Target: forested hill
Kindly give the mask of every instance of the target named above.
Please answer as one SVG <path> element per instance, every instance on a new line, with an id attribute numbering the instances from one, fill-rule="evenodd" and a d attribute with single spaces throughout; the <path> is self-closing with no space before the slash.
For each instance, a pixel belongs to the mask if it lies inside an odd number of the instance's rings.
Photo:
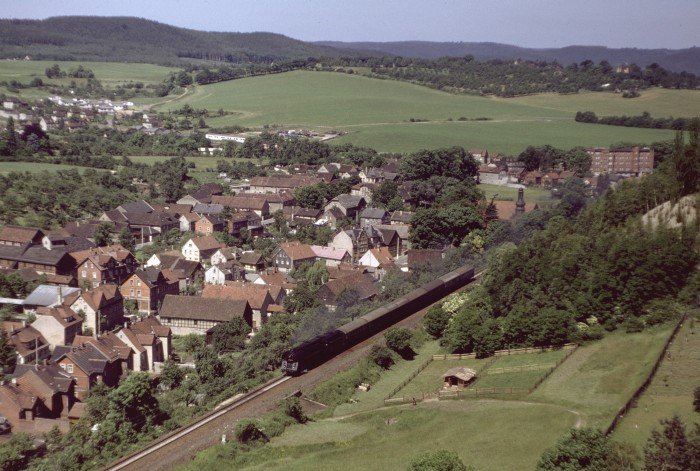
<path id="1" fill-rule="evenodd" d="M 517 59 L 549 62 L 556 61 L 564 65 L 590 60 L 596 62 L 607 61 L 614 65 L 626 63 L 644 66 L 656 63 L 669 70 L 676 72 L 685 71 L 700 74 L 700 47 L 674 50 L 665 49 L 610 48 L 599 46 L 571 46 L 560 48 L 534 49 L 489 42 L 438 42 L 416 41 L 390 42 L 345 42 L 323 41 L 314 44 L 354 50 L 376 51 L 383 54 L 414 58 L 434 59 L 440 57 L 472 55 L 476 60 L 490 60 L 494 59 L 511 60 Z"/>
<path id="2" fill-rule="evenodd" d="M 251 33 L 204 32 L 171 26 L 153 21 L 131 17 L 107 17 L 68 16 L 49 18 L 45 20 L 22 20 L 0 19 L 0 58 L 15 58 L 29 56 L 34 60 L 120 61 L 163 64 L 176 64 L 195 59 L 204 59 L 228 62 L 265 62 L 322 56 L 330 57 L 339 56 L 372 55 L 372 52 L 357 53 L 347 49 L 340 50 L 327 46 L 303 42 L 278 34 L 259 32 Z"/>

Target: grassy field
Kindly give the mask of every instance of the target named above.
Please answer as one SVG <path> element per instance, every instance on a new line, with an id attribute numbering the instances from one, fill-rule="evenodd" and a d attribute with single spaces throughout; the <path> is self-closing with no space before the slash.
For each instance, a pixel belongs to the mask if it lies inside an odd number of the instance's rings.
<path id="1" fill-rule="evenodd" d="M 27 85 L 35 77 L 41 78 L 44 83 L 50 83 L 68 85 L 73 79 L 69 78 L 57 79 L 50 79 L 45 76 L 45 69 L 57 63 L 62 71 L 68 72 L 80 65 L 87 69 L 91 69 L 94 73 L 96 78 L 107 88 L 112 88 L 119 84 L 131 82 L 141 82 L 145 84 L 159 84 L 167 77 L 169 73 L 180 69 L 149 64 L 94 62 L 35 61 L 1 60 L 0 65 L 0 81 L 16 80 Z"/>
<path id="2" fill-rule="evenodd" d="M 580 414 L 583 424 L 603 429 L 607 427 L 616 413 L 643 381 L 655 362 L 672 329 L 670 326 L 661 326 L 636 334 L 626 334 L 618 332 L 610 334 L 602 341 L 580 347 L 542 383 L 538 389 L 528 396 L 528 400 L 560 405 L 575 410 Z"/>
<path id="3" fill-rule="evenodd" d="M 649 371 L 671 329 L 662 327 L 637 334 L 612 333 L 601 341 L 580 347 L 542 383 L 536 391 L 521 400 L 472 399 L 444 401 L 428 401 L 413 405 L 384 407 L 381 397 L 417 369 L 439 347 L 433 343 L 425 344 L 414 360 L 394 366 L 366 393 L 358 393 L 353 402 L 336 408 L 334 417 L 290 428 L 267 446 L 259 448 L 237 461 L 230 447 L 220 445 L 200 454 L 181 470 L 197 470 L 205 468 L 255 470 L 368 470 L 405 469 L 413 458 L 423 452 L 442 448 L 456 451 L 464 462 L 481 471 L 520 469 L 534 469 L 539 456 L 571 427 L 584 425 L 605 427 Z M 563 352 L 499 357 L 499 367 L 514 366 L 556 361 Z M 421 381 L 431 375 L 429 369 L 437 365 L 433 376 L 451 365 L 444 361 L 435 361 L 414 380 Z M 478 368 L 480 359 L 457 362 Z M 434 380 L 418 388 L 435 387 Z"/>
<path id="4" fill-rule="evenodd" d="M 641 453 L 646 442 L 654 428 L 660 429 L 660 420 L 676 414 L 682 419 L 689 431 L 693 423 L 700 422 L 700 414 L 693 411 L 692 401 L 694 389 L 700 385 L 700 331 L 697 327 L 691 328 L 691 322 L 686 322 L 677 335 L 669 350 L 671 355 L 665 358 L 647 391 L 638 400 L 637 407 L 628 412 L 613 434 L 613 439 L 634 444 Z"/>
<path id="5" fill-rule="evenodd" d="M 513 99 L 501 99 L 451 94 L 407 83 L 345 74 L 297 71 L 288 73 L 250 78 L 197 87 L 183 98 L 158 106 L 157 110 L 166 111 L 179 108 L 186 104 L 196 108 L 223 109 L 234 114 L 208 120 L 210 126 L 238 125 L 259 127 L 265 124 L 318 129 L 341 129 L 349 134 L 329 142 L 348 142 L 373 147 L 380 151 L 410 152 L 418 149 L 457 145 L 467 148 L 488 148 L 492 153 L 517 154 L 528 145 L 551 144 L 565 149 L 577 145 L 602 146 L 621 141 L 648 143 L 673 137 L 672 131 L 627 128 L 574 123 L 575 111 L 592 108 L 599 113 L 611 108 L 616 114 L 634 114 L 639 106 L 655 115 L 667 115 L 671 110 L 675 116 L 694 115 L 700 107 L 700 92 L 653 90 L 635 100 L 624 100 L 613 94 L 557 95 L 551 94 Z M 457 121 L 461 117 L 470 118 L 489 117 L 490 121 Z M 410 122 L 411 118 L 428 122 Z"/>
<path id="6" fill-rule="evenodd" d="M 0 174 L 7 174 L 13 172 L 26 172 L 35 173 L 43 171 L 58 172 L 56 171 L 63 170 L 76 169 L 82 173 L 87 167 L 76 166 L 60 164 L 25 162 L 0 162 Z M 105 171 L 101 169 L 94 169 L 98 171 Z"/>

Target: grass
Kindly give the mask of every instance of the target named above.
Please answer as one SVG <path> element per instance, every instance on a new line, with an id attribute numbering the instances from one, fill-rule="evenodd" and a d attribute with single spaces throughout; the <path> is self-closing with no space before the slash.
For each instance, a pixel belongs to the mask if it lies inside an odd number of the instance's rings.
<path id="1" fill-rule="evenodd" d="M 541 384 L 528 398 L 534 401 L 561 405 L 579 412 L 585 425 L 603 429 L 607 427 L 616 413 L 643 381 L 655 362 L 672 329 L 670 326 L 660 326 L 637 334 L 612 333 L 601 341 L 580 347 Z"/>
<path id="2" fill-rule="evenodd" d="M 691 324 L 688 320 L 681 329 L 669 349 L 671 356 L 663 361 L 649 387 L 637 402 L 637 407 L 630 410 L 613 434 L 615 440 L 632 443 L 641 452 L 653 428 L 660 429 L 660 420 L 677 414 L 686 425 L 688 431 L 694 422 L 700 422 L 700 414 L 693 411 L 692 401 L 694 389 L 700 385 L 700 328 L 691 329 Z"/>
<path id="3" fill-rule="evenodd" d="M 407 385 L 395 394 L 395 397 L 421 397 L 423 393 L 432 393 L 436 392 L 442 387 L 443 383 L 442 375 L 448 370 L 454 367 L 463 366 L 479 371 L 491 360 L 488 359 L 466 359 L 462 360 L 442 360 L 434 361 L 427 367 Z"/>
<path id="4" fill-rule="evenodd" d="M 341 129 L 349 134 L 329 142 L 350 142 L 388 152 L 410 152 L 418 149 L 458 145 L 468 148 L 487 148 L 492 152 L 516 155 L 528 145 L 550 144 L 568 149 L 576 145 L 603 146 L 622 140 L 647 143 L 674 137 L 672 131 L 579 124 L 573 121 L 575 112 L 590 101 L 600 107 L 607 106 L 618 114 L 632 114 L 640 104 L 653 115 L 666 115 L 670 110 L 676 115 L 694 115 L 700 104 L 700 92 L 652 90 L 644 101 L 624 100 L 613 94 L 556 95 L 551 94 L 515 99 L 501 99 L 451 94 L 403 82 L 373 79 L 356 75 L 303 71 L 249 78 L 197 87 L 183 98 L 157 106 L 160 111 L 176 110 L 186 104 L 195 108 L 224 109 L 234 114 L 207 120 L 211 126 L 240 125 L 259 128 L 265 124 L 318 129 Z M 459 117 L 475 118 L 488 117 L 491 121 L 458 121 Z M 429 122 L 411 123 L 411 118 L 425 119 Z M 668 106 L 666 100 L 679 106 Z"/>
<path id="5" fill-rule="evenodd" d="M 0 174 L 8 174 L 12 172 L 25 172 L 36 173 L 44 171 L 55 172 L 62 170 L 76 169 L 81 172 L 85 171 L 88 167 L 77 166 L 61 164 L 40 163 L 30 162 L 11 162 L 3 161 L 0 166 Z M 104 169 L 94 169 L 97 171 L 104 171 Z"/>
<path id="6" fill-rule="evenodd" d="M 478 187 L 484 192 L 487 199 L 489 200 L 493 198 L 496 200 L 517 201 L 518 188 L 510 187 L 482 183 Z M 532 187 L 527 187 L 524 192 L 524 197 L 527 202 L 535 202 L 543 204 L 548 204 L 556 200 L 553 199 L 550 191 L 542 188 Z"/>
<path id="7" fill-rule="evenodd" d="M 71 80 L 79 81 L 68 77 L 60 79 L 48 79 L 45 74 L 45 69 L 55 64 L 59 65 L 62 71 L 68 72 L 80 65 L 87 69 L 91 69 L 94 73 L 96 78 L 107 88 L 113 88 L 117 85 L 121 85 L 131 82 L 141 82 L 145 84 L 160 84 L 170 73 L 181 69 L 148 64 L 132 63 L 92 62 L 34 61 L 1 60 L 0 65 L 0 81 L 7 81 L 16 80 L 26 85 L 35 77 L 40 77 L 45 84 L 70 85 Z M 19 94 L 22 96 L 31 89 L 25 89 Z"/>
<path id="8" fill-rule="evenodd" d="M 653 364 L 671 330 L 666 325 L 638 334 L 612 333 L 601 341 L 580 347 L 542 383 L 536 391 L 520 400 L 476 399 L 422 402 L 415 406 L 410 405 L 383 407 L 382 395 L 410 375 L 439 347 L 433 342 L 421 347 L 415 360 L 396 365 L 373 385 L 369 392 L 356 395 L 357 402 L 338 406 L 334 417 L 288 428 L 281 436 L 274 438 L 268 446 L 257 448 L 241 457 L 230 445 L 220 445 L 201 453 L 181 470 L 196 470 L 205 468 L 246 470 L 367 470 L 406 469 L 411 460 L 423 452 L 443 448 L 457 452 L 464 462 L 481 471 L 509 469 L 534 469 L 541 453 L 556 442 L 570 427 L 585 425 L 606 428 L 617 411 L 641 382 Z M 433 388 L 443 372 L 454 363 L 479 368 L 481 364 L 474 360 L 460 361 L 435 361 L 411 382 L 418 389 Z M 500 357 L 489 367 L 503 367 L 550 363 L 559 360 L 564 351 Z M 534 380 L 524 374 L 486 375 L 500 381 L 527 382 Z"/>

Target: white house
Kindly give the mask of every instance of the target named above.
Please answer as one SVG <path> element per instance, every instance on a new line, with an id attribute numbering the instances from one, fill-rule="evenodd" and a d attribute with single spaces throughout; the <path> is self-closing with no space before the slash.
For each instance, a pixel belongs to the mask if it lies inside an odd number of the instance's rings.
<path id="1" fill-rule="evenodd" d="M 186 260 L 195 261 L 202 263 L 209 261 L 212 255 L 221 248 L 222 244 L 217 241 L 215 237 L 210 235 L 210 236 L 195 237 L 186 242 L 182 248 L 181 252 Z"/>

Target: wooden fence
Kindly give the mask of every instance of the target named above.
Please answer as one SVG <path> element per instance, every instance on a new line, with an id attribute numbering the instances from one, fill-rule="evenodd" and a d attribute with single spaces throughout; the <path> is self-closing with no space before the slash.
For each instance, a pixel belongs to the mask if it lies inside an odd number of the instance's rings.
<path id="1" fill-rule="evenodd" d="M 631 408 L 635 406 L 639 398 L 649 386 L 667 352 L 668 348 L 675 337 L 686 318 L 690 315 L 687 312 L 678 322 L 666 342 L 653 367 L 645 380 L 620 409 L 604 433 L 607 435 L 611 434 L 615 429 L 621 420 Z"/>
<path id="2" fill-rule="evenodd" d="M 493 356 L 502 356 L 524 354 L 539 353 L 560 350 L 569 350 L 576 349 L 578 345 L 573 343 L 556 346 L 534 347 L 500 350 L 495 351 Z M 469 354 L 441 354 L 433 355 L 433 360 L 452 360 L 473 359 L 477 357 L 473 352 Z"/>
<path id="3" fill-rule="evenodd" d="M 384 406 L 421 402 L 427 399 L 457 399 L 467 397 L 476 397 L 489 395 L 520 394 L 528 394 L 533 391 L 562 363 L 573 353 L 578 346 L 577 344 L 566 344 L 558 346 L 537 347 L 502 350 L 496 351 L 492 357 L 477 371 L 477 378 L 484 371 L 486 375 L 493 374 L 501 374 L 509 372 L 530 371 L 549 368 L 548 372 L 544 375 L 530 388 L 515 388 L 511 387 L 497 388 L 486 388 L 470 387 L 466 389 L 437 391 L 407 396 L 393 397 L 409 383 L 433 361 L 471 359 L 475 358 L 475 354 L 448 354 L 434 355 L 425 362 L 406 379 L 394 388 L 384 399 Z M 551 363 L 540 365 L 529 365 L 489 369 L 490 365 L 494 363 L 499 356 L 546 352 L 557 350 L 568 350 L 567 354 L 555 363 Z"/>
<path id="4" fill-rule="evenodd" d="M 486 372 L 487 375 L 501 374 L 517 372 L 530 371 L 535 371 L 545 369 L 552 369 L 558 367 L 557 363 L 548 363 L 546 364 L 527 365 L 510 367 L 492 368 L 488 369 Z"/>

